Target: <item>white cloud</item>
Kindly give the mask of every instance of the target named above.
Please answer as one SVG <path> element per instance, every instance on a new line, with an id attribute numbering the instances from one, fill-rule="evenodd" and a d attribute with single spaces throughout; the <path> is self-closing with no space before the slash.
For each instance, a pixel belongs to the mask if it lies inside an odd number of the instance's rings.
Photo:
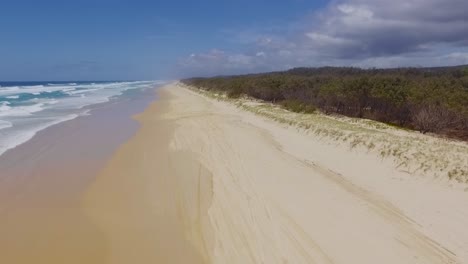
<path id="1" fill-rule="evenodd" d="M 324 34 L 312 32 L 304 34 L 316 45 L 319 46 L 340 45 L 349 45 L 355 43 L 352 39 L 348 39 L 337 37 L 332 36 Z"/>
<path id="2" fill-rule="evenodd" d="M 266 57 L 266 53 L 262 51 L 260 51 L 256 53 L 256 56 L 259 57 Z"/>

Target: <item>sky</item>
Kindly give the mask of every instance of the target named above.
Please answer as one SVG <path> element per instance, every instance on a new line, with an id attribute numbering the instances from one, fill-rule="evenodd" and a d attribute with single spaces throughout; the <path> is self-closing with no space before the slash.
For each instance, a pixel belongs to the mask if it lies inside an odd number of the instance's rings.
<path id="1" fill-rule="evenodd" d="M 464 0 L 284 0 L 239 0 L 235 1 L 215 0 L 186 1 L 178 0 L 169 1 L 67 0 L 0 0 L 0 81 L 61 80 L 141 80 L 172 79 L 193 76 L 205 76 L 282 70 L 294 67 L 339 66 L 373 67 L 434 66 L 468 64 L 468 1 Z"/>

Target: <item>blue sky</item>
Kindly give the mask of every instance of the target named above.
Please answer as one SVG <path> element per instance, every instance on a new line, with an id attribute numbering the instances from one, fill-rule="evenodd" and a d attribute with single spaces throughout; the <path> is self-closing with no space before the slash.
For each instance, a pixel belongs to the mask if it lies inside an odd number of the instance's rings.
<path id="1" fill-rule="evenodd" d="M 408 5 L 407 1 L 361 0 L 312 1 L 302 0 L 278 1 L 241 0 L 235 1 L 208 0 L 204 1 L 101 1 L 97 0 L 65 1 L 54 0 L 30 1 L 2 1 L 0 12 L 0 80 L 105 80 L 128 79 L 165 79 L 196 75 L 209 75 L 254 72 L 283 69 L 299 66 L 345 65 L 369 67 L 420 66 L 460 64 L 468 63 L 468 0 L 414 0 Z"/>

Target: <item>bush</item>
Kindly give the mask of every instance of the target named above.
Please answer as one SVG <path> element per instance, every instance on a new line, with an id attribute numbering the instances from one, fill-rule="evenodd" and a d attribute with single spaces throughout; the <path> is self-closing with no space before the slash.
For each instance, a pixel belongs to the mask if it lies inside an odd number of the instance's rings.
<path id="1" fill-rule="evenodd" d="M 228 98 L 236 99 L 240 98 L 242 94 L 241 92 L 237 90 L 232 90 L 234 91 L 229 91 L 227 94 Z"/>
<path id="2" fill-rule="evenodd" d="M 414 114 L 413 119 L 413 124 L 420 132 L 424 134 L 428 132 L 439 133 L 451 126 L 452 118 L 451 113 L 447 110 L 441 107 L 433 106 L 427 106 L 421 108 Z"/>
<path id="3" fill-rule="evenodd" d="M 317 110 L 316 109 L 313 105 L 304 103 L 297 100 L 291 100 L 285 100 L 281 102 L 281 104 L 284 108 L 293 112 L 302 113 L 313 113 Z"/>
<path id="4" fill-rule="evenodd" d="M 235 84 L 229 89 L 227 89 L 227 96 L 230 98 L 236 99 L 240 98 L 243 93 L 243 91 L 242 86 L 238 85 L 239 84 Z"/>

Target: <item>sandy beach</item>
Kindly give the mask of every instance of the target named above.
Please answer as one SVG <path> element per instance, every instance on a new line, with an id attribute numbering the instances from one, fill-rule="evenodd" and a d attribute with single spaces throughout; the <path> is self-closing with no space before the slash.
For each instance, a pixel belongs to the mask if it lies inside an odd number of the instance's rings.
<path id="1" fill-rule="evenodd" d="M 90 218 L 94 220 L 110 240 L 108 263 L 128 263 L 133 261 L 151 263 L 460 263 L 466 262 L 468 236 L 463 227 L 467 216 L 467 192 L 435 183 L 399 178 L 399 173 L 386 162 L 313 140 L 295 130 L 221 102 L 203 96 L 178 85 L 169 85 L 161 91 L 162 98 L 137 118 L 142 124 L 140 131 L 118 151 L 99 176 L 87 195 L 84 204 Z M 349 169 L 350 175 L 343 174 L 342 169 Z M 353 174 L 360 171 L 360 178 Z"/>
<path id="2" fill-rule="evenodd" d="M 338 145 L 306 133 L 294 126 L 277 122 L 267 117 L 252 113 L 225 101 L 213 99 L 175 83 L 159 89 L 159 99 L 135 118 L 141 125 L 136 134 L 117 149 L 99 171 L 79 193 L 73 205 L 61 206 L 59 212 L 71 212 L 52 217 L 64 229 L 51 225 L 47 217 L 24 232 L 38 232 L 34 244 L 19 246 L 15 250 L 37 250 L 29 257 L 39 263 L 295 263 L 468 263 L 468 193 L 463 185 L 434 180 L 402 172 L 391 162 L 372 153 Z M 15 254 L 5 255 L 1 251 L 5 263 L 28 263 L 19 260 Z M 43 237 L 52 244 L 40 247 Z M 30 220 L 16 226 L 28 226 Z M 36 211 L 27 211 L 34 217 Z M 46 209 L 40 215 L 48 215 Z M 29 219 L 24 216 L 15 219 Z"/>

